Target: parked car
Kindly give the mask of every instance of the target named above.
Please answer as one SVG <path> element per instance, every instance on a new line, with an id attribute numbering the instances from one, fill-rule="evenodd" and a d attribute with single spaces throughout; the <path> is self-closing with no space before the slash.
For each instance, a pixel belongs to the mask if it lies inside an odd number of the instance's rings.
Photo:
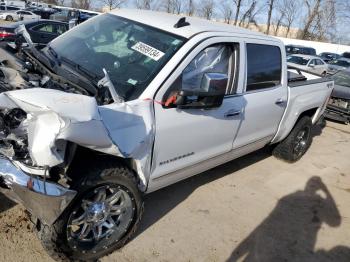
<path id="1" fill-rule="evenodd" d="M 30 7 L 25 9 L 32 12 L 35 14 L 39 15 L 41 18 L 42 19 L 50 19 L 50 15 L 51 15 L 57 12 L 58 11 L 52 8 L 44 8 L 34 7 Z"/>
<path id="2" fill-rule="evenodd" d="M 314 48 L 308 47 L 297 45 L 286 45 L 285 47 L 287 55 L 288 56 L 294 54 L 302 54 L 316 56 L 316 50 Z"/>
<path id="3" fill-rule="evenodd" d="M 5 12 L 9 12 L 21 10 L 21 8 L 13 6 L 11 6 L 1 5 L 0 8 L 0 14 Z"/>
<path id="4" fill-rule="evenodd" d="M 0 94 L 1 121 L 0 168 L 1 187 L 8 196 L 22 203 L 32 213 L 43 244 L 55 260 L 69 260 L 94 261 L 127 243 L 139 226 L 144 207 L 143 195 L 159 189 L 274 143 L 274 156 L 294 163 L 305 154 L 312 141 L 312 127 L 322 115 L 334 85 L 332 80 L 305 73 L 305 80 L 288 83 L 287 66 L 283 43 L 276 38 L 248 30 L 191 17 L 186 18 L 157 12 L 121 9 L 92 18 L 57 38 L 41 51 L 30 46 L 22 51 L 27 58 L 24 79 L 32 79 L 32 74 L 39 78 L 35 86 L 32 80 L 26 88 Z"/>
<path id="5" fill-rule="evenodd" d="M 8 21 L 16 21 L 25 20 L 23 21 L 30 20 L 39 20 L 40 18 L 41 17 L 29 11 L 21 10 L 18 11 L 10 12 L 5 12 L 0 14 L 0 19 L 2 19 Z"/>
<path id="6" fill-rule="evenodd" d="M 333 74 L 341 70 L 344 70 L 350 67 L 350 59 L 345 58 L 341 58 L 341 59 L 334 60 L 329 62 L 328 68 L 328 72 L 331 74 Z"/>
<path id="7" fill-rule="evenodd" d="M 18 27 L 23 24 L 31 37 L 36 46 L 40 48 L 44 47 L 48 43 L 55 38 L 68 30 L 68 23 L 61 22 L 57 21 L 47 20 L 38 20 L 34 21 L 22 21 L 6 25 L 0 26 L 0 40 L 10 42 L 9 46 L 17 50 L 18 50 L 24 41 L 23 36 L 17 36 L 15 32 Z"/>
<path id="8" fill-rule="evenodd" d="M 342 122 L 349 125 L 350 119 L 350 70 L 343 70 L 345 71 L 340 71 L 334 75 L 332 77 L 335 83 L 334 89 L 331 95 L 331 98 L 328 103 L 325 116 L 327 118 Z"/>
<path id="9" fill-rule="evenodd" d="M 342 57 L 341 56 L 341 55 L 334 53 L 326 52 L 322 52 L 324 53 L 320 53 L 319 56 L 321 59 L 327 63 L 329 63 L 331 61 L 336 60 Z"/>
<path id="10" fill-rule="evenodd" d="M 288 66 L 294 67 L 300 69 L 319 75 L 324 76 L 326 76 L 328 68 L 328 66 L 323 60 L 316 56 L 302 55 L 292 55 L 287 57 L 287 62 Z"/>

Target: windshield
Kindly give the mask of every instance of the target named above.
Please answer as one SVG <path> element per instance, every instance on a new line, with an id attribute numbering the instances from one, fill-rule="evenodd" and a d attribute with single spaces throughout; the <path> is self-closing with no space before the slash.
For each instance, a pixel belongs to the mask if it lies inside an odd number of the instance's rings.
<path id="1" fill-rule="evenodd" d="M 310 60 L 302 57 L 296 56 L 290 56 L 287 58 L 287 62 L 296 64 L 301 65 L 307 65 L 307 64 L 309 61 Z"/>
<path id="2" fill-rule="evenodd" d="M 333 79 L 336 85 L 344 86 L 349 87 L 350 87 L 350 72 L 343 72 L 341 71 L 333 75 Z"/>
<path id="3" fill-rule="evenodd" d="M 96 75 L 100 78 L 104 78 L 103 68 L 106 69 L 112 82 L 115 87 L 118 94 L 123 97 L 125 101 L 136 99 L 145 90 L 148 85 L 165 64 L 184 43 L 184 39 L 166 32 L 132 21 L 110 14 L 103 14 L 89 20 L 76 27 L 54 40 L 50 45 L 57 55 L 63 62 L 68 60 L 74 62 L 82 68 Z"/>

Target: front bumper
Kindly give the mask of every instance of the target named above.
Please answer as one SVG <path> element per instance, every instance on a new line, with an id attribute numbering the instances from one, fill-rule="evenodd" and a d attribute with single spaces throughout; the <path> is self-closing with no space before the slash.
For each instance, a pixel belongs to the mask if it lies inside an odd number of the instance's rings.
<path id="1" fill-rule="evenodd" d="M 44 223 L 48 225 L 53 224 L 73 199 L 77 192 L 66 188 L 56 183 L 46 181 L 30 175 L 24 172 L 13 164 L 10 160 L 4 158 L 0 158 L 0 190 L 6 195 L 13 200 L 24 205 L 27 210 Z"/>

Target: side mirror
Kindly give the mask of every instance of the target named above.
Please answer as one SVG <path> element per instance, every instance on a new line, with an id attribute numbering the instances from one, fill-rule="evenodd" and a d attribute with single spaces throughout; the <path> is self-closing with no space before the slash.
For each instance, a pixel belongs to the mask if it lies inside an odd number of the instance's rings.
<path id="1" fill-rule="evenodd" d="M 309 64 L 309 67 L 314 68 L 316 66 L 313 64 Z"/>
<path id="2" fill-rule="evenodd" d="M 207 109 L 220 107 L 223 101 L 227 86 L 228 82 L 228 75 L 219 73 L 205 73 L 202 78 L 201 85 L 199 89 L 189 90 L 184 90 L 180 91 L 176 98 L 175 104 L 177 108 L 186 109 Z"/>

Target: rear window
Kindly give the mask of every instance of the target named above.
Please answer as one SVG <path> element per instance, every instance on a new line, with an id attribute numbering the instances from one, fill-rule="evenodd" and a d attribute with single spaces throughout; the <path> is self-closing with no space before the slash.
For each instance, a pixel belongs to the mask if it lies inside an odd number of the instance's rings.
<path id="1" fill-rule="evenodd" d="M 276 46 L 265 45 L 257 44 L 247 44 L 247 84 L 246 91 L 250 91 L 263 89 L 278 86 L 281 82 L 281 55 L 280 48 Z"/>

